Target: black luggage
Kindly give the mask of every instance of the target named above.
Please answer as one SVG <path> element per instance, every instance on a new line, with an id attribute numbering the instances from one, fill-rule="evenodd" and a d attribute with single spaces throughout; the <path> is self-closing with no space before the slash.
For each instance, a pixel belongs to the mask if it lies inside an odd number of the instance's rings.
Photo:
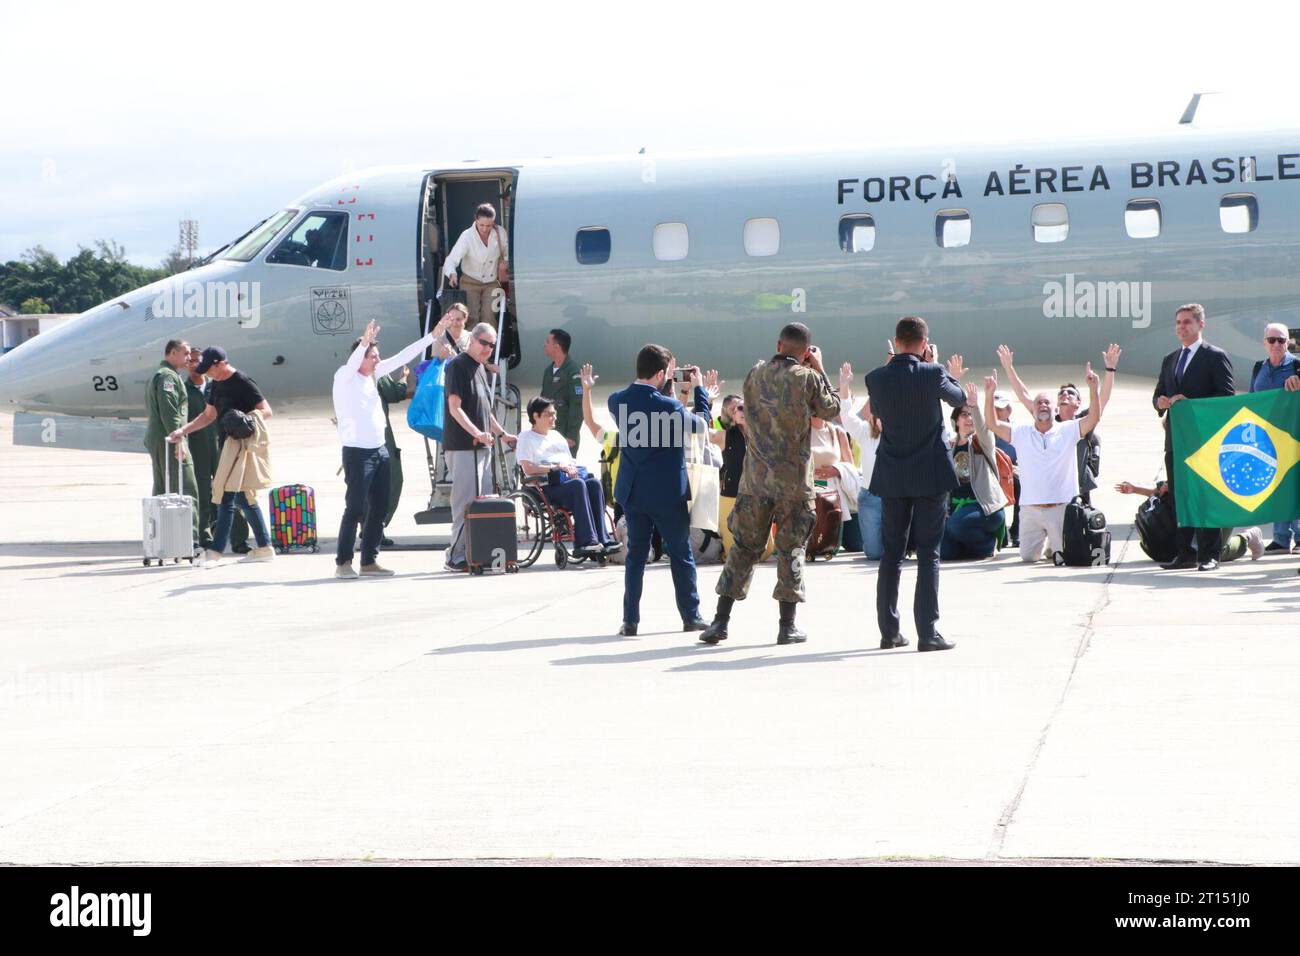
<path id="1" fill-rule="evenodd" d="M 1076 496 L 1065 508 L 1062 537 L 1062 550 L 1056 563 L 1076 567 L 1099 566 L 1110 563 L 1111 534 L 1106 528 L 1106 519 L 1102 512 L 1084 503 L 1081 497 Z"/>
<path id="2" fill-rule="evenodd" d="M 465 516 L 466 556 L 467 569 L 472 574 L 481 574 L 488 570 L 514 573 L 518 571 L 518 529 L 515 503 L 513 499 L 481 494 L 468 505 Z M 474 457 L 477 463 L 477 448 Z"/>
<path id="3" fill-rule="evenodd" d="M 1156 563 L 1166 563 L 1174 561 L 1178 555 L 1178 529 L 1175 517 L 1166 499 L 1159 495 L 1152 495 L 1139 508 L 1135 518 L 1135 523 L 1139 538 L 1140 548 Z"/>

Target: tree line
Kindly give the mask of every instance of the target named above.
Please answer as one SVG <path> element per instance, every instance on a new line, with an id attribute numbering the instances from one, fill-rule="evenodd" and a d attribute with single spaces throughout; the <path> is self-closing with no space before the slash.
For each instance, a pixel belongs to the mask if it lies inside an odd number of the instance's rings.
<path id="1" fill-rule="evenodd" d="M 176 249 L 157 267 L 138 266 L 126 260 L 125 248 L 115 242 L 100 240 L 91 248 L 81 247 L 78 253 L 61 262 L 58 256 L 39 245 L 27 250 L 16 260 L 0 263 L 0 303 L 16 308 L 22 314 L 79 313 L 147 284 L 188 269 L 191 263 Z"/>

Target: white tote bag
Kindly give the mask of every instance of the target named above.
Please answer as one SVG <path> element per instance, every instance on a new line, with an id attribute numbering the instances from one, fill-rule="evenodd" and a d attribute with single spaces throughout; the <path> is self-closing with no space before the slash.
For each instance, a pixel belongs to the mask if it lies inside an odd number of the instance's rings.
<path id="1" fill-rule="evenodd" d="M 719 469 L 710 464 L 703 443 L 707 441 L 707 436 L 697 433 L 689 436 L 689 443 L 686 449 L 687 470 L 691 494 L 690 509 L 690 527 L 718 533 L 719 498 L 720 494 Z"/>

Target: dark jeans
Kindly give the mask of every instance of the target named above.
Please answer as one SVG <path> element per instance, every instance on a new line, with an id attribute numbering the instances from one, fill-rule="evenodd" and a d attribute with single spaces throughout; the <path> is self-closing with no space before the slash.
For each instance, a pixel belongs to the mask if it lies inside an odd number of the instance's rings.
<path id="1" fill-rule="evenodd" d="M 653 528 L 657 529 L 669 554 L 677 607 L 683 621 L 694 619 L 699 613 L 699 599 L 696 582 L 696 568 L 689 538 L 689 511 L 685 501 L 670 507 L 651 511 L 629 508 L 626 512 L 628 539 L 625 555 L 625 587 L 623 620 L 628 623 L 640 623 L 639 606 L 643 588 L 643 576 Z"/>
<path id="2" fill-rule="evenodd" d="M 987 517 L 977 504 L 966 504 L 948 516 L 944 528 L 939 555 L 943 561 L 981 559 L 990 557 L 995 551 L 1004 523 L 1003 511 L 999 509 Z"/>
<path id="3" fill-rule="evenodd" d="M 901 632 L 897 605 L 901 567 L 910 536 L 915 547 L 918 576 L 914 598 L 914 618 L 918 640 L 933 640 L 939 615 L 938 604 L 939 551 L 945 521 L 948 495 L 882 499 L 882 521 L 883 553 L 877 572 L 877 608 L 878 624 L 882 638 L 893 638 Z"/>
<path id="4" fill-rule="evenodd" d="M 1183 558 L 1193 554 L 1193 537 L 1196 545 L 1195 552 L 1201 561 L 1219 557 L 1222 547 L 1222 533 L 1220 528 L 1183 528 L 1180 524 L 1178 532 L 1178 557 Z M 1165 466 L 1169 492 L 1167 504 L 1176 517 L 1175 478 L 1172 455 L 1172 450 L 1169 446 L 1169 437 L 1166 433 Z"/>
<path id="5" fill-rule="evenodd" d="M 382 446 L 371 449 L 346 446 L 342 449 L 346 490 L 345 507 L 340 526 L 336 559 L 338 566 L 352 562 L 358 525 L 362 524 L 362 566 L 376 563 L 383 532 L 383 521 L 387 513 L 390 493 L 390 459 L 387 449 Z"/>
<path id="6" fill-rule="evenodd" d="M 604 526 L 604 498 L 599 478 L 589 475 L 584 478 L 564 476 L 560 481 L 543 485 L 543 491 L 552 506 L 565 508 L 573 515 L 575 547 L 585 547 L 606 543 L 608 539 Z"/>
<path id="7" fill-rule="evenodd" d="M 234 519 L 236 506 L 242 512 L 254 534 L 258 548 L 267 547 L 270 541 L 265 522 L 259 506 L 255 499 L 250 502 L 242 492 L 227 492 L 222 496 L 212 543 L 212 550 L 218 553 L 224 552 L 228 541 Z"/>

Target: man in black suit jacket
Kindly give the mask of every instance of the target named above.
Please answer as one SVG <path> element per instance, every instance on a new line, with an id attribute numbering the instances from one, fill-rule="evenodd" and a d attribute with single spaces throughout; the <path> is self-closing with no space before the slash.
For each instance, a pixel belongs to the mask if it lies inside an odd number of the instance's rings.
<path id="1" fill-rule="evenodd" d="M 920 651 L 946 650 L 956 646 L 937 633 L 939 554 L 949 492 L 959 485 L 954 466 L 943 438 L 944 415 L 939 402 L 960 408 L 966 399 L 957 379 L 965 372 L 960 355 L 951 357 L 946 370 L 934 361 L 925 320 L 910 315 L 898 321 L 895 338 L 896 355 L 886 365 L 867 374 L 866 381 L 872 412 L 881 422 L 882 433 L 869 490 L 882 499 L 883 553 L 877 575 L 877 610 L 882 648 L 902 647 L 909 642 L 901 635 L 897 601 L 902 563 L 911 529 L 919 569 L 914 601 L 914 617 Z"/>
<path id="2" fill-rule="evenodd" d="M 1175 472 L 1167 409 L 1184 398 L 1202 398 L 1234 395 L 1235 391 L 1231 361 L 1225 352 L 1205 342 L 1202 337 L 1205 321 L 1205 310 L 1201 304 L 1191 303 L 1178 307 L 1175 316 L 1175 328 L 1182 346 L 1165 357 L 1153 397 L 1153 406 L 1164 419 L 1164 451 L 1166 475 L 1169 485 L 1169 506 L 1174 508 Z M 1179 528 L 1179 553 L 1173 562 L 1161 566 L 1167 569 L 1188 568 L 1196 564 L 1200 570 L 1214 570 L 1218 565 L 1222 535 L 1218 528 Z M 1194 533 L 1196 542 L 1196 556 L 1190 550 Z"/>

